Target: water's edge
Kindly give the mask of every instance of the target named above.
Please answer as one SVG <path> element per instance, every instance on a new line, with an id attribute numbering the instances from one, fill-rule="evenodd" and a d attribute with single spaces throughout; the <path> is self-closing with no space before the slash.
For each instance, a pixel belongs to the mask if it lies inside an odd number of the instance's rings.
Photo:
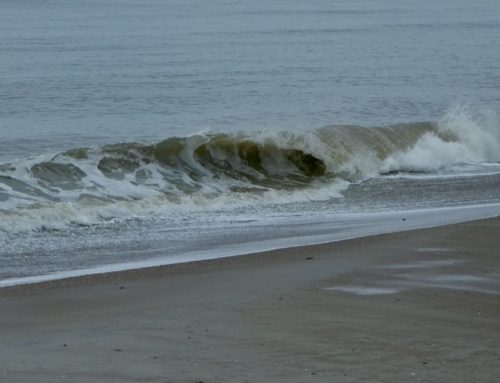
<path id="1" fill-rule="evenodd" d="M 430 209 L 377 213 L 365 213 L 337 215 L 341 224 L 332 224 L 330 233 L 316 235 L 298 236 L 291 238 L 280 238 L 254 243 L 250 242 L 227 246 L 223 245 L 219 248 L 203 251 L 191 252 L 174 256 L 154 258 L 147 260 L 103 265 L 84 269 L 61 271 L 44 275 L 11 278 L 0 280 L 0 288 L 41 283 L 73 278 L 171 265 L 261 253 L 281 249 L 309 246 L 331 243 L 371 236 L 431 228 L 456 224 L 477 220 L 496 218 L 500 216 L 500 204 L 491 204 Z"/>

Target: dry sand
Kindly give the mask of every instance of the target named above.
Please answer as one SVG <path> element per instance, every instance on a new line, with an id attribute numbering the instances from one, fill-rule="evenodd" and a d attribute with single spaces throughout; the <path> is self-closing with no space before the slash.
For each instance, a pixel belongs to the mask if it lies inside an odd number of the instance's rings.
<path id="1" fill-rule="evenodd" d="M 500 219 L 493 219 L 437 228 L 379 236 L 324 245 L 289 249 L 227 259 L 73 279 L 22 287 L 0 289 L 0 382 L 386 382 L 500 382 Z"/>

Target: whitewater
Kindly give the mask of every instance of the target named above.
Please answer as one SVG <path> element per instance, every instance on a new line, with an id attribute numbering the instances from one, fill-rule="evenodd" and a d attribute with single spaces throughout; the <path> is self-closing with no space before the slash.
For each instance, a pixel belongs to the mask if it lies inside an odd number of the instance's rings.
<path id="1" fill-rule="evenodd" d="M 252 2 L 164 2 L 151 0 L 143 2 L 51 2 L 45 7 L 35 1 L 7 2 L 0 16 L 0 32 L 5 38 L 0 48 L 0 286 L 102 272 L 212 258 L 445 224 L 500 215 L 500 88 L 499 6 L 494 2 L 445 1 L 436 6 L 431 0 L 405 6 L 388 0 L 369 2 Z"/>

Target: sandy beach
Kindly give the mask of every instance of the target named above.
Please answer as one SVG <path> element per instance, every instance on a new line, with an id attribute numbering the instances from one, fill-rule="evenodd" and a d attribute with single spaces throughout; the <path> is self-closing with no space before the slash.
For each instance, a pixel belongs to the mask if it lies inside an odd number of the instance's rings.
<path id="1" fill-rule="evenodd" d="M 449 226 L 371 237 L 323 245 L 287 249 L 239 257 L 64 280 L 47 283 L 0 289 L 0 382 L 7 382 L 414 382 L 497 382 L 500 376 L 500 218 Z"/>

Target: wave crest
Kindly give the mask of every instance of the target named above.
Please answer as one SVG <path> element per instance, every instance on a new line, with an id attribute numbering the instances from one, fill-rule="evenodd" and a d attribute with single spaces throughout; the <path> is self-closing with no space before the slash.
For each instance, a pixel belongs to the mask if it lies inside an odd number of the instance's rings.
<path id="1" fill-rule="evenodd" d="M 119 143 L 93 148 L 77 148 L 50 156 L 44 156 L 0 165 L 0 214 L 4 223 L 23 218 L 39 228 L 52 221 L 84 224 L 137 214 L 144 215 L 156 214 L 161 206 L 167 210 L 177 207 L 193 208 L 231 204 L 278 203 L 294 201 L 337 197 L 349 182 L 358 182 L 371 177 L 397 173 L 432 173 L 464 163 L 477 164 L 500 161 L 500 136 L 498 120 L 495 115 L 472 113 L 468 108 L 454 107 L 438 122 L 409 123 L 383 127 L 365 127 L 344 125 L 330 126 L 307 132 L 257 132 L 234 134 L 203 134 L 186 137 L 171 137 L 157 143 Z M 8 226 L 0 229 L 8 231 Z"/>

